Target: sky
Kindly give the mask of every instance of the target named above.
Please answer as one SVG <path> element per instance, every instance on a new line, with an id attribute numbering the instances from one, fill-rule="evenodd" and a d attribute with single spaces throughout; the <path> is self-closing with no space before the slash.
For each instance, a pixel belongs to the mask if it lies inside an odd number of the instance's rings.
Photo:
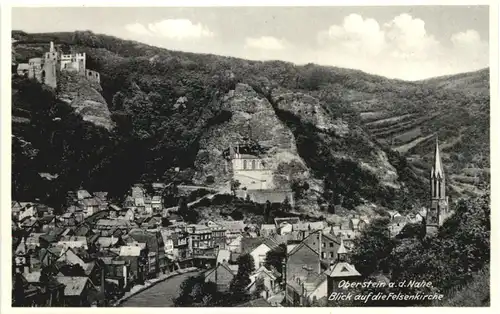
<path id="1" fill-rule="evenodd" d="M 328 7 L 157 7 L 150 8 L 134 7 L 122 8 L 90 7 L 12 8 L 12 29 L 34 32 L 89 30 L 98 33 L 111 35 L 169 49 L 202 53 L 210 53 L 254 60 L 283 60 L 299 64 L 314 63 L 355 69 L 392 78 L 413 80 L 478 70 L 489 66 L 489 6 L 383 6 L 378 7 L 360 6 L 334 6 Z"/>

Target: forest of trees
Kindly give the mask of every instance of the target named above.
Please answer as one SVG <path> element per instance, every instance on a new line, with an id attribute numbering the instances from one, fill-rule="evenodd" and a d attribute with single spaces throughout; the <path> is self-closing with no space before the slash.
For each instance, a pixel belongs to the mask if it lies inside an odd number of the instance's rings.
<path id="1" fill-rule="evenodd" d="M 376 220 L 356 239 L 351 261 L 366 279 L 377 281 L 377 276 L 384 275 L 391 281 L 396 283 L 413 280 L 431 282 L 433 287 L 427 288 L 416 288 L 404 287 L 384 288 L 379 291 L 386 293 L 390 292 L 411 294 L 422 293 L 437 293 L 446 295 L 442 302 L 433 305 L 441 305 L 446 304 L 460 287 L 466 287 L 477 280 L 476 273 L 489 272 L 490 256 L 490 199 L 489 194 L 479 198 L 459 201 L 455 209 L 455 214 L 446 221 L 435 237 L 426 237 L 423 225 L 406 225 L 400 234 L 395 238 L 390 238 L 387 219 Z M 489 304 L 489 289 L 480 289 L 475 294 L 468 292 L 469 304 L 478 304 L 482 300 L 482 306 Z M 374 301 L 364 305 L 394 306 L 429 305 L 415 300 L 413 304 L 409 301 Z M 482 286 L 489 287 L 489 278 L 481 275 Z M 354 292 L 365 294 L 369 291 L 362 289 Z"/>

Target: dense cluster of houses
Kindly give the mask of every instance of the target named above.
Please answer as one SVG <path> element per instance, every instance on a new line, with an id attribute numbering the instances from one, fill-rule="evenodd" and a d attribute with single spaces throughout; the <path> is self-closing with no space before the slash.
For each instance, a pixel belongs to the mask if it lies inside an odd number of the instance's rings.
<path id="1" fill-rule="evenodd" d="M 237 272 L 237 257 L 243 254 L 251 254 L 256 270 L 251 275 L 250 292 L 256 289 L 258 278 L 263 282 L 262 296 L 266 298 L 285 292 L 287 300 L 293 304 L 302 304 L 305 300 L 320 299 L 325 296 L 328 278 L 325 272 L 339 263 L 339 256 L 348 252 L 356 236 L 371 222 L 366 216 L 354 216 L 336 225 L 328 225 L 325 221 L 305 222 L 296 217 L 274 218 L 274 224 L 255 224 L 232 220 L 202 221 L 196 224 L 188 224 L 175 212 L 165 215 L 162 193 L 168 187 L 164 184 L 155 183 L 149 192 L 141 184 L 133 187 L 121 206 L 110 204 L 106 192 L 90 192 L 82 190 L 68 192 L 65 211 L 56 215 L 54 209 L 42 204 L 12 201 L 12 225 L 14 237 L 13 259 L 14 304 L 28 306 L 100 306 L 122 295 L 136 284 L 142 284 L 147 280 L 178 269 L 194 266 L 210 269 L 205 272 L 206 280 L 215 282 L 221 291 L 227 291 L 230 282 Z M 266 253 L 282 244 L 286 245 L 288 254 L 285 270 L 282 274 L 264 266 Z M 392 212 L 391 230 L 398 231 L 409 219 Z M 355 267 L 342 260 L 351 273 L 356 274 Z M 277 283 L 277 278 L 286 279 L 286 287 Z"/>

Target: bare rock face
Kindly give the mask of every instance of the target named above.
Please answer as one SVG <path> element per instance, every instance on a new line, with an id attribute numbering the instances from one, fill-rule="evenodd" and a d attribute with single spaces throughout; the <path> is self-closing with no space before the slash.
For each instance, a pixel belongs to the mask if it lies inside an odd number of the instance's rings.
<path id="1" fill-rule="evenodd" d="M 267 99 L 256 92 L 248 84 L 237 84 L 235 88 L 223 97 L 222 109 L 231 112 L 232 116 L 228 121 L 211 127 L 204 135 L 200 141 L 200 147 L 195 165 L 197 172 L 194 180 L 199 184 L 207 183 L 209 177 L 215 179 L 215 185 L 225 185 L 231 178 L 231 168 L 223 156 L 223 152 L 231 146 L 249 139 L 267 150 L 259 156 L 269 168 L 273 169 L 275 177 L 274 184 L 277 189 L 289 188 L 291 180 L 296 176 L 305 177 L 309 176 L 307 168 L 305 164 L 298 154 L 294 137 L 290 129 L 278 119 L 272 106 Z M 291 163 L 295 166 L 287 169 Z"/>
<path id="2" fill-rule="evenodd" d="M 288 90 L 279 88 L 272 91 L 271 96 L 275 105 L 279 110 L 288 112 L 299 118 L 302 123 L 309 123 L 325 134 L 318 134 L 323 138 L 329 137 L 331 133 L 336 137 L 341 139 L 351 136 L 355 133 L 359 134 L 361 130 L 350 127 L 348 123 L 341 119 L 333 119 L 325 110 L 321 105 L 319 100 L 313 96 L 298 92 L 291 92 Z M 333 151 L 331 154 L 339 158 L 349 158 L 357 161 L 361 167 L 375 174 L 382 184 L 396 189 L 400 188 L 396 169 L 390 164 L 386 153 L 377 147 L 371 140 L 366 137 L 363 145 L 369 147 L 371 153 L 360 156 L 354 151 L 342 150 L 337 152 Z M 349 145 L 353 147 L 361 143 L 354 145 Z M 328 138 L 324 141 L 328 142 Z"/>
<path id="3" fill-rule="evenodd" d="M 76 113 L 80 114 L 84 120 L 105 128 L 110 130 L 114 127 L 114 123 L 111 118 L 111 114 L 108 108 L 106 101 L 100 93 L 102 89 L 99 84 L 92 82 L 81 76 L 75 73 L 65 72 L 61 72 L 58 78 L 58 85 L 59 89 L 58 94 L 58 98 L 67 103 L 74 108 Z"/>
<path id="4" fill-rule="evenodd" d="M 271 96 L 278 109 L 291 113 L 300 118 L 303 122 L 310 123 L 320 130 L 325 132 L 334 131 L 339 136 L 343 136 L 349 133 L 349 127 L 347 123 L 341 119 L 332 119 L 321 105 L 318 99 L 310 95 L 298 92 L 292 92 L 279 88 L 274 90 L 273 89 Z"/>

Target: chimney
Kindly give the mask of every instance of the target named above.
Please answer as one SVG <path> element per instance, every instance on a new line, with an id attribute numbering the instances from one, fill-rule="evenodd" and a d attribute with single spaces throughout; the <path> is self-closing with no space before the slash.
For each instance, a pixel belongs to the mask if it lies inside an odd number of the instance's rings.
<path id="1" fill-rule="evenodd" d="M 54 52 L 54 44 L 51 40 L 50 45 L 50 52 Z"/>

